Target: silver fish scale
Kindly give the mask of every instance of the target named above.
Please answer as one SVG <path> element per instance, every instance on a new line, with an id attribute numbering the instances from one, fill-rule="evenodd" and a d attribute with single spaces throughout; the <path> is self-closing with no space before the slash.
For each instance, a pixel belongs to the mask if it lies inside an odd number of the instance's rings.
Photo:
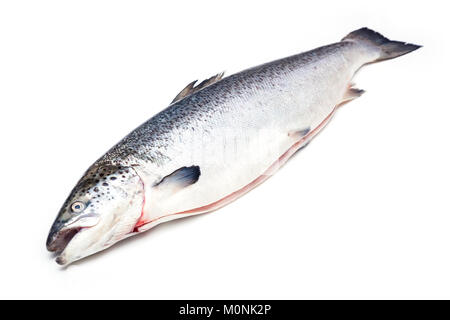
<path id="1" fill-rule="evenodd" d="M 355 73 L 365 64 L 391 59 L 418 49 L 420 46 L 398 41 L 393 41 L 370 29 L 362 28 L 348 34 L 341 42 L 248 69 L 221 80 L 221 73 L 199 83 L 191 82 L 177 95 L 171 105 L 140 126 L 123 139 L 92 165 L 77 184 L 60 211 L 49 233 L 46 245 L 49 250 L 58 254 L 57 263 L 65 265 L 102 250 L 127 237 L 150 229 L 163 222 L 216 210 L 239 198 L 272 176 L 292 155 L 311 141 L 328 123 L 340 105 L 361 96 L 363 90 L 354 88 L 351 81 Z"/>
<path id="2" fill-rule="evenodd" d="M 235 110 L 239 103 L 229 103 L 233 100 L 239 100 L 243 102 L 265 90 L 272 88 L 283 90 L 280 81 L 289 76 L 289 74 L 310 63 L 318 60 L 325 56 L 335 54 L 345 46 L 351 46 L 351 43 L 337 43 L 251 68 L 225 78 L 171 105 L 144 123 L 123 139 L 98 160 L 95 165 L 114 164 L 126 165 L 151 163 L 159 167 L 164 165 L 177 155 L 174 145 L 178 141 L 177 136 L 191 130 L 196 131 L 200 130 L 204 133 L 214 134 L 214 128 L 219 125 L 224 114 L 231 112 L 245 113 L 243 109 Z M 252 112 L 258 112 L 255 108 Z"/>

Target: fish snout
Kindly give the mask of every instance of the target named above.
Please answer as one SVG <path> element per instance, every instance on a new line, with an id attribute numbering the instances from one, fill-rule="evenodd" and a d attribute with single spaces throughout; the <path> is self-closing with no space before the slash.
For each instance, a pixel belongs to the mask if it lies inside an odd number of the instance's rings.
<path id="1" fill-rule="evenodd" d="M 48 251 L 56 251 L 56 240 L 58 236 L 58 233 L 62 227 L 62 224 L 56 221 L 55 222 L 50 229 L 46 242 L 46 246 Z"/>

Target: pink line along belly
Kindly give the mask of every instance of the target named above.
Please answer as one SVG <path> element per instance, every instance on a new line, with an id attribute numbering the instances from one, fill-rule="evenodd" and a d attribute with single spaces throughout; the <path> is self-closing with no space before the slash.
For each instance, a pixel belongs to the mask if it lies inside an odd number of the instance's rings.
<path id="1" fill-rule="evenodd" d="M 269 167 L 262 175 L 255 179 L 247 185 L 223 198 L 207 205 L 188 210 L 159 217 L 149 221 L 138 221 L 135 228 L 137 229 L 146 224 L 154 222 L 162 218 L 174 215 L 186 214 L 205 213 L 218 209 L 235 200 L 248 192 L 266 180 L 282 166 L 286 163 L 289 158 L 300 148 L 304 145 L 305 142 L 312 139 L 328 122 L 339 106 L 336 106 L 330 114 L 315 128 L 295 143 L 284 153 L 280 156 L 278 160 Z"/>

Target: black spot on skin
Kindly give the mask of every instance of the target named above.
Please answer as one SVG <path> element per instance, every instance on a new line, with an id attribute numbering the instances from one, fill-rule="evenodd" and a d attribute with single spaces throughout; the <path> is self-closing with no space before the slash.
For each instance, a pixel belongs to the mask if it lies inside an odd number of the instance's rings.
<path id="1" fill-rule="evenodd" d="M 112 180 L 116 180 L 118 178 L 114 177 L 109 178 Z"/>
<path id="2" fill-rule="evenodd" d="M 99 191 L 98 187 L 95 187 L 94 190 L 94 192 L 98 192 Z"/>
<path id="3" fill-rule="evenodd" d="M 105 182 L 101 185 L 105 186 L 108 186 L 108 183 Z"/>

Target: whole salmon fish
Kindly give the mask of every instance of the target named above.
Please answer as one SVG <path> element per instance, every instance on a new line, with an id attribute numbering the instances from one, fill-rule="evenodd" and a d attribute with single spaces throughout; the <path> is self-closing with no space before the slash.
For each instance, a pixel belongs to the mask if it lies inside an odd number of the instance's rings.
<path id="1" fill-rule="evenodd" d="M 198 84 L 194 81 L 181 91 L 169 106 L 133 131 L 93 164 L 79 181 L 63 205 L 48 235 L 47 250 L 57 252 L 57 263 L 65 265 L 104 249 L 125 238 L 170 220 L 212 211 L 233 201 L 266 180 L 297 151 L 308 143 L 330 120 L 340 105 L 360 96 L 364 91 L 354 88 L 351 81 L 356 71 L 366 64 L 394 58 L 415 50 L 421 46 L 390 40 L 365 27 L 350 33 L 339 42 L 258 66 L 224 78 L 220 74 Z"/>

